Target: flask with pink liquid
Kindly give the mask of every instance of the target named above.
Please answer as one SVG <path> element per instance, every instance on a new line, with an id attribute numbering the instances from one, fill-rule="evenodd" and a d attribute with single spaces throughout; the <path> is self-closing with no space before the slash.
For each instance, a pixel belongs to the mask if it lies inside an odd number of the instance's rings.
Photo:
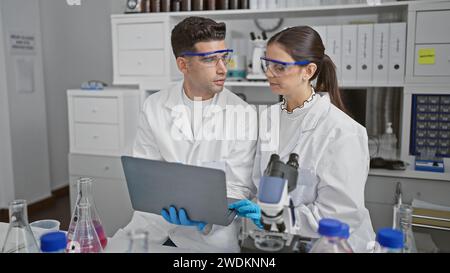
<path id="1" fill-rule="evenodd" d="M 82 204 L 88 204 L 89 210 L 89 216 L 92 222 L 94 228 L 100 241 L 101 245 L 104 250 L 107 244 L 107 238 L 103 227 L 94 203 L 92 195 L 92 186 L 93 180 L 92 178 L 82 177 L 77 182 L 78 190 L 78 194 L 75 208 L 73 212 L 67 235 L 68 240 L 69 244 L 72 239 L 75 232 L 75 228 L 80 220 L 81 215 L 79 215 L 80 210 L 76 208 Z"/>

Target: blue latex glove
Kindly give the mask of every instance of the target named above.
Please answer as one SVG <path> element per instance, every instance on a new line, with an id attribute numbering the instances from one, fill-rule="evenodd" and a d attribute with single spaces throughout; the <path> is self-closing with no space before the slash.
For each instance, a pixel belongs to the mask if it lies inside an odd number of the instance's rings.
<path id="1" fill-rule="evenodd" d="M 263 225 L 261 223 L 261 211 L 260 207 L 256 204 L 248 200 L 240 200 L 240 201 L 233 203 L 229 205 L 229 209 L 235 209 L 239 217 L 245 217 L 251 219 L 255 225 L 261 229 L 263 229 Z"/>
<path id="2" fill-rule="evenodd" d="M 189 219 L 186 212 L 183 208 L 179 210 L 179 214 L 176 208 L 172 206 L 169 208 L 169 212 L 168 213 L 166 209 L 162 209 L 161 214 L 164 219 L 168 222 L 176 225 L 191 226 L 196 226 L 199 231 L 203 231 L 205 227 L 207 224 L 204 222 L 197 221 L 193 221 L 189 220 Z"/>

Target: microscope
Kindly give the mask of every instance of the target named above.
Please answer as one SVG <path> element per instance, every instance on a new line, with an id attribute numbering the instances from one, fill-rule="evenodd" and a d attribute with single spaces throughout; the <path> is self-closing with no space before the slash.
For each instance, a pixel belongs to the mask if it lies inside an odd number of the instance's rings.
<path id="1" fill-rule="evenodd" d="M 267 36 L 265 32 L 262 32 L 262 39 L 261 36 L 256 37 L 255 33 L 251 31 L 250 35 L 253 46 L 252 67 L 246 78 L 251 81 L 265 81 L 267 80 L 264 72 L 262 68 L 262 64 L 260 58 L 265 56 Z"/>
<path id="2" fill-rule="evenodd" d="M 298 162 L 299 155 L 291 153 L 287 163 L 282 162 L 278 154 L 272 154 L 267 167 L 260 181 L 257 199 L 257 203 L 261 209 L 261 222 L 264 228 L 263 230 L 257 229 L 251 231 L 249 235 L 253 238 L 255 247 L 260 250 L 271 252 L 283 251 L 290 252 L 300 252 L 299 247 L 295 245 L 299 243 L 298 236 L 294 235 L 295 217 L 294 206 L 289 193 L 296 189 L 299 165 Z"/>

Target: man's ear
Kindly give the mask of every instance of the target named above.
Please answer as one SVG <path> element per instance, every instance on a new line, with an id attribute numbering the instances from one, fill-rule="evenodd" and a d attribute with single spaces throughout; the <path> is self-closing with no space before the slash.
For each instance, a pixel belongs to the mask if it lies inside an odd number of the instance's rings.
<path id="1" fill-rule="evenodd" d="M 314 75 L 317 70 L 317 65 L 315 63 L 311 63 L 307 65 L 304 70 L 305 70 L 305 74 L 304 76 L 306 79 L 304 80 L 310 80 Z"/>
<path id="2" fill-rule="evenodd" d="M 178 70 L 184 74 L 186 74 L 188 71 L 187 64 L 187 60 L 185 58 L 181 57 L 177 57 L 176 61 L 178 69 L 180 69 Z"/>

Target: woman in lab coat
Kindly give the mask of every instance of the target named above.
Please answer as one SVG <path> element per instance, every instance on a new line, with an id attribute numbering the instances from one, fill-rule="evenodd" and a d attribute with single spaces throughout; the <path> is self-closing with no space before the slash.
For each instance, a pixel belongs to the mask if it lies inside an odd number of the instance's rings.
<path id="1" fill-rule="evenodd" d="M 322 218 L 335 218 L 350 225 L 351 233 L 349 241 L 355 252 L 364 252 L 369 242 L 375 240 L 369 213 L 364 204 L 364 190 L 369 168 L 368 139 L 366 129 L 347 115 L 339 93 L 334 62 L 324 53 L 325 49 L 319 34 L 309 26 L 300 26 L 286 29 L 273 36 L 268 42 L 266 55 L 263 59 L 266 75 L 273 93 L 283 96 L 283 102 L 269 107 L 260 117 L 260 130 L 253 174 L 253 181 L 257 187 L 272 153 L 279 154 L 282 161 L 286 163 L 291 152 L 299 155 L 299 174 L 296 189 L 290 193 L 295 209 L 296 222 L 294 228 L 295 233 L 306 237 L 317 238 L 318 221 Z M 247 200 L 230 205 L 237 210 L 239 215 L 252 219 L 255 224 L 261 227 L 261 211 L 258 205 Z M 316 89 L 310 83 L 317 79 Z"/>

